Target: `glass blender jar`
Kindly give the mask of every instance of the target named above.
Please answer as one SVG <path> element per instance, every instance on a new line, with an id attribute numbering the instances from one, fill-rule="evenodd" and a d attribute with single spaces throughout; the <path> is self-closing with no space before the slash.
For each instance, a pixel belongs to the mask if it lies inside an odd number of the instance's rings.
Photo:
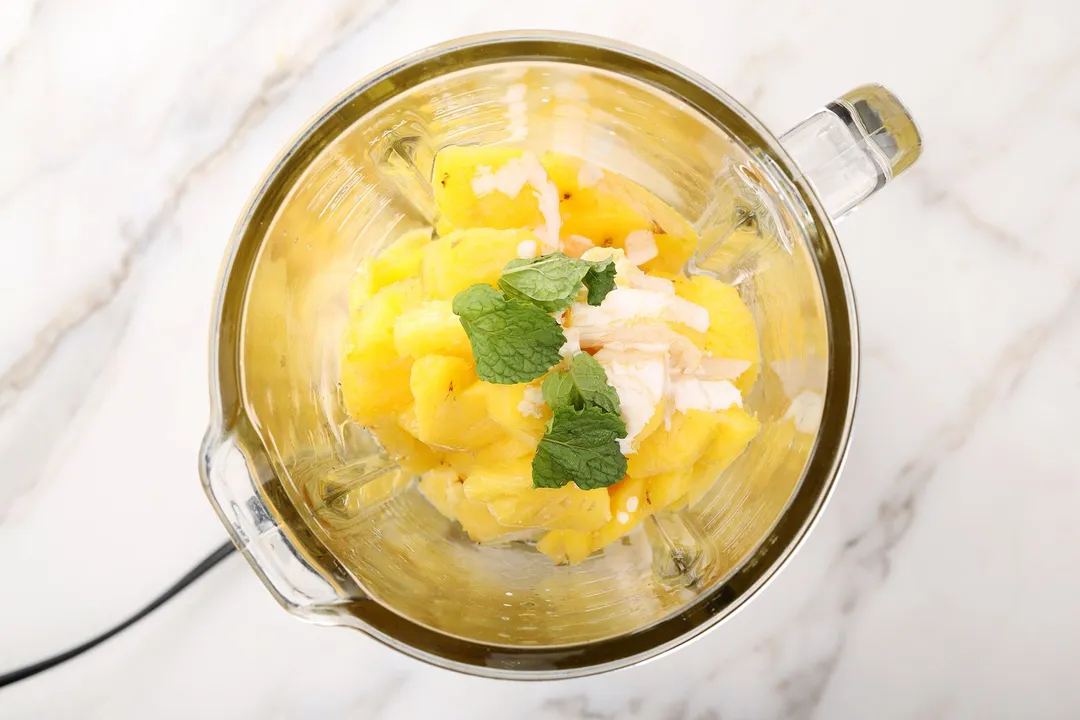
<path id="1" fill-rule="evenodd" d="M 211 338 L 213 417 L 202 448 L 201 472 L 208 496 L 239 548 L 276 599 L 291 613 L 313 622 L 357 628 L 416 658 L 476 675 L 522 678 L 574 677 L 626 666 L 664 652 L 712 627 L 757 592 L 789 557 L 821 512 L 843 463 L 855 405 L 858 371 L 857 325 L 852 290 L 832 224 L 917 160 L 922 141 L 900 101 L 880 86 L 866 86 L 845 94 L 778 139 L 730 97 L 697 75 L 643 51 L 599 38 L 564 34 L 518 33 L 470 37 L 411 56 L 356 85 L 313 120 L 269 170 L 236 227 L 224 265 Z M 359 261 L 409 229 L 433 226 L 436 211 L 430 182 L 434 155 L 442 146 L 481 143 L 567 152 L 625 176 L 662 198 L 694 224 L 702 239 L 687 271 L 711 274 L 736 287 L 755 315 L 761 342 L 763 372 L 745 403 L 763 424 L 761 433 L 702 498 L 679 512 L 654 516 L 628 536 L 578 565 L 557 566 L 524 542 L 492 547 L 474 544 L 420 495 L 413 480 L 364 429 L 349 420 L 338 390 L 340 343 L 348 312 L 348 284 Z"/>

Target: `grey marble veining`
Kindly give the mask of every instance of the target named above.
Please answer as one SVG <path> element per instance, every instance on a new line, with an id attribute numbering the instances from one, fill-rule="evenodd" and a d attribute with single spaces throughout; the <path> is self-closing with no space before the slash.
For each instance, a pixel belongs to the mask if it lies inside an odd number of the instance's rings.
<path id="1" fill-rule="evenodd" d="M 1080 387 L 1080 251 L 1073 214 L 1080 198 L 1080 9 L 1064 0 L 963 5 L 915 0 L 884 14 L 852 0 L 739 3 L 671 0 L 667 3 L 369 0 L 318 3 L 13 0 L 0 7 L 0 248 L 0 460 L 0 671 L 65 648 L 132 612 L 215 546 L 224 533 L 199 490 L 195 458 L 207 416 L 207 323 L 224 246 L 237 215 L 265 168 L 310 116 L 358 78 L 419 47 L 477 31 L 544 27 L 605 34 L 669 56 L 716 81 L 779 132 L 849 87 L 875 80 L 898 92 L 920 122 L 927 146 L 918 166 L 839 227 L 858 298 L 864 351 L 856 431 L 845 474 L 820 524 L 784 571 L 751 603 L 709 636 L 642 667 L 582 680 L 529 685 L 464 678 L 409 661 L 354 632 L 310 627 L 283 614 L 237 558 L 130 632 L 81 660 L 0 693 L 0 717 L 298 717 L 744 720 L 826 718 L 1071 718 L 1080 715 L 1080 692 L 1071 676 L 1080 643 L 1080 582 L 1073 571 L 1080 534 L 1080 445 L 1075 440 Z"/>

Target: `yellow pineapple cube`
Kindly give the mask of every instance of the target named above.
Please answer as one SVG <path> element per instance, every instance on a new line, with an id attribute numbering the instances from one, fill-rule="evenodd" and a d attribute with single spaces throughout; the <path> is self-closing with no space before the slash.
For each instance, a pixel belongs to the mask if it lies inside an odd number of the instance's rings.
<path id="1" fill-rule="evenodd" d="M 718 465 L 721 470 L 729 466 L 746 448 L 760 430 L 762 424 L 743 408 L 732 407 L 716 413 L 718 421 L 716 432 L 708 447 L 701 457 L 702 461 Z"/>
<path id="2" fill-rule="evenodd" d="M 419 303 L 399 316 L 394 327 L 394 342 L 397 353 L 402 356 L 418 357 L 422 355 L 435 354 L 456 356 L 468 359 L 473 357 L 470 343 L 458 317 L 452 311 L 451 300 L 433 300 Z"/>
<path id="3" fill-rule="evenodd" d="M 465 498 L 459 476 L 453 469 L 446 466 L 437 466 L 424 473 L 418 484 L 418 488 L 427 500 L 444 516 L 452 520 L 457 520 L 456 508 L 459 502 Z"/>
<path id="4" fill-rule="evenodd" d="M 761 423 L 742 408 L 733 407 L 717 413 L 718 422 L 716 431 L 707 448 L 695 466 L 687 491 L 686 498 L 690 504 L 694 504 L 704 496 L 721 475 L 745 450 L 749 444 L 760 431 Z"/>
<path id="5" fill-rule="evenodd" d="M 648 500 L 647 483 L 645 479 L 628 477 L 607 488 L 610 499 L 611 519 L 593 533 L 592 550 L 601 549 L 628 533 L 653 512 L 653 507 Z"/>
<path id="6" fill-rule="evenodd" d="M 366 302 L 372 298 L 379 288 L 373 283 L 371 270 L 372 258 L 366 258 L 360 262 L 349 286 L 348 297 L 349 314 L 356 313 Z"/>
<path id="7" fill-rule="evenodd" d="M 490 467 L 523 458 L 530 463 L 535 453 L 536 443 L 520 439 L 513 435 L 476 450 L 458 451 L 446 453 L 446 462 L 463 476 L 469 476 L 479 467 Z"/>
<path id="8" fill-rule="evenodd" d="M 703 350 L 717 357 L 749 361 L 752 365 L 735 380 L 735 385 L 744 393 L 748 392 L 756 380 L 760 363 L 760 348 L 754 317 L 736 289 L 714 278 L 702 275 L 696 275 L 688 278 L 682 277 L 675 279 L 676 293 L 682 298 L 706 308 L 709 314 L 710 322 L 708 330 L 702 333 L 681 325 L 672 325 L 675 329 L 690 339 Z"/>
<path id="9" fill-rule="evenodd" d="M 427 228 L 406 232 L 372 258 L 370 274 L 372 283 L 378 289 L 404 279 L 418 277 L 420 273 L 422 261 L 426 247 L 431 241 L 432 230 Z"/>
<path id="10" fill-rule="evenodd" d="M 578 158 L 555 152 L 547 152 L 541 158 L 541 163 L 558 190 L 560 198 L 561 236 L 579 235 L 587 238 L 597 245 L 607 247 L 624 247 L 624 240 L 630 232 L 650 228 L 651 224 L 626 191 L 619 178 Z"/>
<path id="11" fill-rule="evenodd" d="M 435 157 L 432 180 L 436 202 L 440 215 L 437 227 L 440 235 L 445 235 L 456 229 L 481 228 L 509 229 L 540 226 L 543 221 L 532 185 L 527 182 L 521 185 L 512 198 L 499 189 L 477 191 L 477 186 L 482 185 L 484 177 L 496 173 L 509 163 L 520 164 L 525 152 L 515 148 L 495 146 L 449 146 L 442 149 Z"/>
<path id="12" fill-rule="evenodd" d="M 691 225 L 678 213 L 657 197 L 632 181 L 588 164 L 582 159 L 550 151 L 542 156 L 541 162 L 559 191 L 562 226 L 561 236 L 565 238 L 575 235 L 586 237 L 598 246 L 624 248 L 627 236 L 637 230 L 651 233 L 659 254 L 641 266 L 648 272 L 679 272 L 697 249 L 698 235 Z"/>
<path id="13" fill-rule="evenodd" d="M 408 405 L 406 408 L 398 413 L 396 419 L 398 425 L 413 437 L 419 440 L 419 423 L 417 417 L 414 403 Z"/>
<path id="14" fill-rule="evenodd" d="M 472 501 L 465 497 L 460 476 L 450 467 L 440 466 L 425 473 L 419 483 L 419 489 L 428 501 L 442 514 L 449 519 L 458 521 L 472 541 L 479 543 L 489 542 L 518 529 L 500 525 L 485 505 Z"/>
<path id="15" fill-rule="evenodd" d="M 628 193 L 639 205 L 651 222 L 651 227 L 647 228 L 652 233 L 658 249 L 658 256 L 644 264 L 640 267 L 648 273 L 667 275 L 680 273 L 699 247 L 699 235 L 691 224 L 679 213 L 662 200 L 640 186 L 624 179 L 625 186 Z"/>
<path id="16" fill-rule="evenodd" d="M 465 481 L 465 497 L 486 504 L 501 524 L 518 527 L 539 527 L 591 531 L 603 525 L 611 517 L 609 499 L 606 490 L 581 490 L 571 483 L 560 488 L 534 488 L 532 482 L 531 455 L 489 467 L 477 466 Z"/>
<path id="17" fill-rule="evenodd" d="M 366 258 L 360 262 L 349 288 L 349 312 L 354 312 L 370 299 L 382 288 L 402 280 L 419 276 L 425 247 L 430 242 L 431 228 L 406 232 L 393 243 L 373 257 Z"/>
<path id="18" fill-rule="evenodd" d="M 518 245 L 524 241 L 535 241 L 535 235 L 528 231 L 479 228 L 454 232 L 428 244 L 424 255 L 422 272 L 425 289 L 430 298 L 450 300 L 459 292 L 475 284 L 482 283 L 495 285 L 507 263 L 518 257 Z"/>
<path id="19" fill-rule="evenodd" d="M 500 523 L 486 505 L 463 498 L 456 508 L 457 518 L 466 532 L 473 541 L 479 543 L 487 543 L 507 534 L 519 532 L 518 528 L 509 527 Z"/>
<path id="20" fill-rule="evenodd" d="M 528 383 L 523 383 L 508 385 L 489 383 L 481 381 L 477 385 L 486 398 L 491 416 L 506 432 L 534 450 L 544 433 L 547 421 L 551 418 L 551 410 L 544 401 L 540 390 L 541 380 Z"/>
<path id="21" fill-rule="evenodd" d="M 471 387 L 477 380 L 472 363 L 462 358 L 439 355 L 425 355 L 414 361 L 410 379 L 410 388 L 415 401 L 418 437 L 427 444 L 450 450 L 463 450 L 479 448 L 505 437 L 499 427 L 488 415 L 484 397 Z"/>
<path id="22" fill-rule="evenodd" d="M 377 360 L 386 361 L 397 359 L 399 355 L 394 346 L 394 326 L 398 318 L 407 307 L 411 307 L 418 301 L 420 290 L 419 282 L 414 279 L 394 283 L 379 290 L 350 316 L 344 339 L 344 349 L 346 354 L 354 358 L 364 356 Z"/>
<path id="23" fill-rule="evenodd" d="M 411 359 L 400 357 L 395 349 L 393 339 L 393 327 L 403 309 L 414 302 L 420 288 L 417 280 L 407 280 L 392 284 L 378 291 L 350 316 L 343 341 L 344 349 L 340 371 L 341 388 L 347 410 L 356 421 L 366 425 L 385 415 L 394 413 L 411 402 L 409 379 L 411 372 Z"/>
<path id="24" fill-rule="evenodd" d="M 664 509 L 673 504 L 685 495 L 689 488 L 693 479 L 691 468 L 682 468 L 647 477 L 647 492 L 650 502 L 656 510 Z"/>
<path id="25" fill-rule="evenodd" d="M 690 467 L 698 460 L 705 451 L 719 421 L 715 413 L 697 410 L 691 410 L 685 413 L 677 413 L 671 417 L 670 428 L 660 427 L 642 444 L 638 451 L 628 457 L 627 474 L 632 477 L 647 477 Z"/>
<path id="26" fill-rule="evenodd" d="M 410 383 L 412 360 L 408 359 L 381 360 L 367 356 L 353 356 L 345 355 L 340 370 L 340 385 L 345 406 L 351 417 L 361 425 L 370 425 L 387 416 L 392 416 L 403 407 L 412 402 Z"/>
<path id="27" fill-rule="evenodd" d="M 439 465 L 441 461 L 440 454 L 419 440 L 398 422 L 389 418 L 383 418 L 368 428 L 386 452 L 397 461 L 402 468 L 415 475 L 424 473 Z"/>
<path id="28" fill-rule="evenodd" d="M 631 446 L 636 452 L 641 446 L 656 430 L 662 426 L 667 406 L 667 401 L 662 397 L 649 420 L 639 433 L 635 435 L 631 442 Z"/>
<path id="29" fill-rule="evenodd" d="M 537 488 L 516 496 L 492 501 L 488 504 L 496 518 L 503 524 L 521 527 L 542 527 L 550 529 L 563 529 L 589 531 L 602 527 L 611 517 L 608 498 L 604 489 L 582 490 L 571 484 L 559 488 Z"/>
<path id="30" fill-rule="evenodd" d="M 547 555 L 558 564 L 576 564 L 582 561 L 592 553 L 592 533 L 573 530 L 552 530 L 545 534 L 536 544 L 537 550 Z"/>
<path id="31" fill-rule="evenodd" d="M 479 502 L 489 502 L 510 497 L 516 497 L 533 492 L 532 475 L 532 457 L 524 455 L 513 459 L 497 462 L 493 464 L 473 467 L 465 482 L 465 493 L 470 499 Z"/>

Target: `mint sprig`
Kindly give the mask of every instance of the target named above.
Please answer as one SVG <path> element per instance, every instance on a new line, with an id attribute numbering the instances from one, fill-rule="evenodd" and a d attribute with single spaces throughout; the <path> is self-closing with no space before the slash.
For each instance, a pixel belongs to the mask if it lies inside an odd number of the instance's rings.
<path id="1" fill-rule="evenodd" d="M 625 474 L 627 464 L 617 440 L 626 436 L 626 426 L 619 413 L 620 407 L 618 395 L 609 383 L 603 367 L 588 353 L 577 353 L 566 369 L 556 371 L 545 378 L 541 388 L 544 398 L 552 409 L 553 415 L 539 444 L 532 465 L 534 487 L 560 487 L 572 481 L 581 489 L 595 489 L 609 486 L 621 480 Z"/>
<path id="2" fill-rule="evenodd" d="M 553 317 L 535 305 L 507 298 L 503 293 L 485 284 L 476 284 L 457 294 L 452 303 L 452 311 L 460 317 L 462 325 L 470 341 L 475 359 L 477 376 L 482 380 L 498 384 L 513 384 L 527 382 L 541 376 L 561 360 L 559 350 L 566 341 L 561 327 Z"/>
<path id="3" fill-rule="evenodd" d="M 621 418 L 594 406 L 577 409 L 572 406 L 555 408 L 547 429 L 538 446 L 532 463 L 533 483 L 535 488 L 557 488 L 573 482 L 581 489 L 588 490 L 607 487 L 619 481 L 625 476 L 627 461 L 620 451 L 618 439 L 626 436 L 626 428 Z"/>
<path id="4" fill-rule="evenodd" d="M 514 260 L 507 264 L 498 282 L 500 291 L 480 283 L 458 293 L 453 300 L 452 311 L 460 317 L 472 347 L 478 378 L 492 383 L 511 384 L 526 382 L 541 376 L 561 360 L 559 350 L 566 340 L 559 323 L 548 314 L 564 309 L 574 302 L 584 283 L 590 305 L 599 305 L 615 285 L 615 265 L 610 258 L 595 262 L 579 260 L 557 252 L 536 258 Z"/>
<path id="5" fill-rule="evenodd" d="M 451 309 L 458 315 L 472 347 L 479 379 L 498 384 L 524 383 L 541 376 L 562 359 L 559 352 L 566 340 L 561 327 L 551 314 L 571 305 L 585 286 L 589 305 L 599 305 L 615 285 L 616 269 L 610 258 L 594 263 L 554 253 L 536 258 L 508 262 L 498 282 L 500 290 L 485 284 L 476 284 L 455 295 Z M 542 393 L 553 412 L 532 462 L 533 485 L 537 488 L 559 488 L 571 482 L 585 490 L 609 487 L 624 478 L 627 464 L 618 442 L 628 432 L 620 414 L 620 401 L 602 366 L 589 353 L 577 353 L 566 368 L 550 375 L 542 384 Z"/>
<path id="6" fill-rule="evenodd" d="M 512 260 L 506 265 L 498 282 L 499 286 L 507 296 L 534 303 L 548 312 L 556 312 L 570 305 L 576 297 L 584 279 L 590 268 L 586 263 L 569 257 L 561 253 L 554 253 L 535 258 Z"/>
<path id="7" fill-rule="evenodd" d="M 571 258 L 560 252 L 556 252 L 535 258 L 512 260 L 506 265 L 498 282 L 499 286 L 508 297 L 532 303 L 548 312 L 556 312 L 565 308 L 575 301 L 583 283 L 589 291 L 587 300 L 590 305 L 599 305 L 615 285 L 615 265 L 610 258 L 595 262 Z"/>

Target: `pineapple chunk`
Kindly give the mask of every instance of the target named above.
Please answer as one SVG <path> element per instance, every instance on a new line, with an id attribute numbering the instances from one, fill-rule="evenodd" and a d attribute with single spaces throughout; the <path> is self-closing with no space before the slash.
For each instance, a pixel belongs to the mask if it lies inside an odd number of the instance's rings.
<path id="1" fill-rule="evenodd" d="M 641 446 L 656 430 L 662 426 L 667 407 L 667 400 L 662 397 L 651 417 L 642 430 L 635 435 L 631 442 L 631 446 L 636 453 Z"/>
<path id="2" fill-rule="evenodd" d="M 477 467 L 490 467 L 525 457 L 529 463 L 535 454 L 536 442 L 529 442 L 512 436 L 504 440 L 498 441 L 478 450 L 461 451 L 446 453 L 446 461 L 458 472 L 464 476 L 471 475 Z"/>
<path id="3" fill-rule="evenodd" d="M 488 505 L 497 519 L 503 524 L 520 527 L 537 527 L 586 531 L 597 529 L 609 520 L 611 516 L 608 498 L 604 489 L 582 490 L 571 484 L 558 488 L 544 488 L 532 489 L 519 495 L 491 501 Z"/>
<path id="4" fill-rule="evenodd" d="M 493 419 L 510 435 L 534 450 L 544 433 L 547 421 L 551 418 L 551 411 L 540 395 L 541 381 L 508 385 L 496 384 L 479 381 L 478 386 L 487 399 L 488 409 Z"/>
<path id="5" fill-rule="evenodd" d="M 702 333 L 682 325 L 672 325 L 675 329 L 690 339 L 703 350 L 718 357 L 749 361 L 752 365 L 735 380 L 735 385 L 745 394 L 753 386 L 759 372 L 760 352 L 757 332 L 753 316 L 735 288 L 708 276 L 696 275 L 688 278 L 682 277 L 675 279 L 676 292 L 680 297 L 706 308 L 710 319 L 709 329 Z"/>
<path id="6" fill-rule="evenodd" d="M 558 564 L 576 564 L 582 561 L 592 553 L 592 533 L 572 530 L 553 530 L 545 534 L 536 544 L 537 550 L 547 555 Z"/>
<path id="7" fill-rule="evenodd" d="M 641 268 L 651 274 L 673 275 L 682 272 L 686 264 L 698 249 L 699 237 L 692 225 L 680 214 L 659 198 L 635 183 L 624 180 L 627 192 L 642 208 L 653 224 L 649 229 L 652 233 L 658 249 L 657 257 L 643 264 Z"/>
<path id="8" fill-rule="evenodd" d="M 402 468 L 415 475 L 424 473 L 440 464 L 441 459 L 438 453 L 420 441 L 398 422 L 385 418 L 370 427 L 371 432 L 386 452 L 397 461 Z"/>
<path id="9" fill-rule="evenodd" d="M 486 504 L 501 524 L 518 527 L 538 527 L 590 531 L 602 526 L 610 517 L 610 505 L 607 493 L 604 489 L 586 491 L 569 484 L 560 488 L 533 488 L 532 479 L 531 457 L 527 456 L 491 467 L 476 467 L 465 482 L 465 494 L 469 499 Z"/>
<path id="10" fill-rule="evenodd" d="M 349 285 L 348 298 L 348 304 L 350 315 L 358 312 L 363 305 L 374 296 L 378 289 L 373 282 L 371 269 L 372 263 L 372 258 L 366 258 L 359 263 L 355 274 Z"/>
<path id="11" fill-rule="evenodd" d="M 479 543 L 486 543 L 508 534 L 518 532 L 518 529 L 501 524 L 486 505 L 463 498 L 457 507 L 457 518 L 466 532 L 473 541 Z"/>
<path id="12" fill-rule="evenodd" d="M 398 281 L 419 276 L 425 247 L 431 240 L 431 228 L 406 232 L 386 248 L 373 257 L 366 258 L 360 262 L 349 288 L 349 312 L 355 312 L 381 289 Z"/>
<path id="13" fill-rule="evenodd" d="M 537 544 L 537 549 L 560 564 L 575 564 L 582 561 L 592 553 L 614 542 L 632 530 L 654 511 L 655 507 L 649 503 L 647 491 L 649 481 L 638 478 L 626 478 L 607 489 L 610 500 L 611 518 L 591 533 L 572 529 L 554 530 L 545 535 Z"/>
<path id="14" fill-rule="evenodd" d="M 459 475 L 452 469 L 445 466 L 440 466 L 425 473 L 419 484 L 420 491 L 442 515 L 452 520 L 457 520 L 473 542 L 481 543 L 488 542 L 517 529 L 500 525 L 485 505 L 468 500 L 465 496 Z"/>
<path id="15" fill-rule="evenodd" d="M 451 468 L 444 466 L 438 466 L 425 473 L 418 483 L 418 488 L 427 500 L 444 516 L 452 520 L 457 520 L 456 508 L 458 504 L 464 497 L 462 486 L 458 474 Z"/>
<path id="16" fill-rule="evenodd" d="M 659 253 L 657 257 L 643 264 L 645 271 L 673 273 L 680 271 L 696 250 L 699 237 L 691 225 L 667 204 L 637 184 L 619 176 L 588 165 L 582 159 L 555 152 L 543 154 L 541 162 L 559 191 L 563 238 L 578 235 L 588 238 L 599 246 L 624 248 L 626 237 L 635 230 L 651 232 Z"/>
<path id="17" fill-rule="evenodd" d="M 345 405 L 353 419 L 362 424 L 370 424 L 385 415 L 393 413 L 411 402 L 409 379 L 411 372 L 411 359 L 399 357 L 393 342 L 393 326 L 404 308 L 412 303 L 420 287 L 415 279 L 392 284 L 378 291 L 351 316 L 344 340 L 344 351 L 340 371 L 340 382 Z"/>
<path id="18" fill-rule="evenodd" d="M 651 228 L 651 223 L 640 210 L 626 191 L 621 181 L 613 174 L 601 171 L 578 158 L 554 152 L 547 152 L 541 158 L 541 163 L 556 186 L 560 196 L 561 234 L 565 237 L 576 235 L 583 236 L 604 247 L 623 247 L 626 236 L 632 231 Z"/>
<path id="19" fill-rule="evenodd" d="M 431 241 L 432 231 L 429 227 L 407 232 L 402 235 L 391 244 L 374 256 L 371 263 L 371 280 L 377 289 L 384 287 L 398 281 L 419 276 L 425 248 Z"/>
<path id="20" fill-rule="evenodd" d="M 412 359 L 381 360 L 367 356 L 345 355 L 340 370 L 340 385 L 345 406 L 352 418 L 361 425 L 371 425 L 386 416 L 391 416 L 401 408 L 412 402 L 410 384 Z"/>
<path id="21" fill-rule="evenodd" d="M 419 439 L 419 426 L 414 403 L 410 405 L 397 414 L 397 422 L 400 427 L 415 438 Z"/>
<path id="22" fill-rule="evenodd" d="M 477 379 L 471 362 L 461 358 L 439 355 L 424 355 L 414 362 L 410 379 L 410 388 L 415 400 L 418 438 L 427 444 L 451 450 L 463 450 L 480 448 L 505 437 L 495 422 L 488 416 L 485 399 L 473 386 Z"/>
<path id="23" fill-rule="evenodd" d="M 628 477 L 607 488 L 610 500 L 612 518 L 593 533 L 592 546 L 594 550 L 603 548 L 629 532 L 653 512 L 653 507 L 647 499 L 647 481 L 641 478 Z"/>
<path id="24" fill-rule="evenodd" d="M 388 361 L 397 359 L 399 355 L 394 345 L 394 324 L 405 309 L 415 305 L 420 291 L 419 283 L 414 279 L 391 284 L 379 290 L 351 316 L 344 341 L 345 353 L 352 358 L 366 356 L 378 361 Z"/>
<path id="25" fill-rule="evenodd" d="M 693 505 L 702 499 L 718 480 L 725 467 L 702 459 L 694 467 L 690 475 L 690 481 L 685 496 L 679 499 L 686 504 Z"/>
<path id="26" fill-rule="evenodd" d="M 742 408 L 732 407 L 717 413 L 718 423 L 715 436 L 702 456 L 701 461 L 717 465 L 722 470 L 732 464 L 760 431 L 761 423 Z"/>
<path id="27" fill-rule="evenodd" d="M 535 241 L 535 235 L 529 231 L 480 228 L 455 232 L 430 243 L 426 249 L 423 261 L 423 280 L 425 289 L 430 298 L 450 300 L 459 292 L 475 284 L 484 283 L 495 285 L 507 263 L 518 257 L 518 245 L 524 241 Z"/>
<path id="28" fill-rule="evenodd" d="M 688 502 L 693 505 L 704 496 L 721 475 L 745 450 L 748 445 L 760 431 L 761 423 L 743 409 L 734 407 L 717 413 L 718 421 L 716 433 L 694 468 L 690 482 L 686 489 Z"/>
<path id="29" fill-rule="evenodd" d="M 487 466 L 475 466 L 465 481 L 465 491 L 468 498 L 479 502 L 489 502 L 529 493 L 533 491 L 531 457 L 522 456 L 517 458 Z"/>
<path id="30" fill-rule="evenodd" d="M 691 470 L 686 468 L 680 468 L 675 470 L 654 475 L 647 478 L 647 488 L 649 500 L 656 510 L 667 508 L 685 495 L 691 484 L 693 478 Z"/>
<path id="31" fill-rule="evenodd" d="M 642 444 L 638 452 L 629 456 L 627 474 L 632 477 L 647 477 L 689 467 L 695 463 L 706 450 L 719 421 L 716 413 L 696 410 L 691 410 L 686 413 L 677 413 L 672 417 L 670 428 L 660 427 Z"/>
<path id="32" fill-rule="evenodd" d="M 400 316 L 394 325 L 394 343 L 398 355 L 416 357 L 429 354 L 451 355 L 468 359 L 473 357 L 470 343 L 458 317 L 454 314 L 449 300 L 434 300 L 420 303 Z"/>
<path id="33" fill-rule="evenodd" d="M 435 157 L 432 181 L 440 216 L 437 227 L 440 235 L 445 235 L 456 229 L 481 228 L 508 229 L 539 226 L 543 221 L 533 187 L 525 182 L 512 198 L 499 189 L 478 194 L 474 188 L 474 179 L 500 171 L 508 162 L 520 163 L 525 152 L 519 149 L 495 146 L 450 146 L 442 149 Z"/>

